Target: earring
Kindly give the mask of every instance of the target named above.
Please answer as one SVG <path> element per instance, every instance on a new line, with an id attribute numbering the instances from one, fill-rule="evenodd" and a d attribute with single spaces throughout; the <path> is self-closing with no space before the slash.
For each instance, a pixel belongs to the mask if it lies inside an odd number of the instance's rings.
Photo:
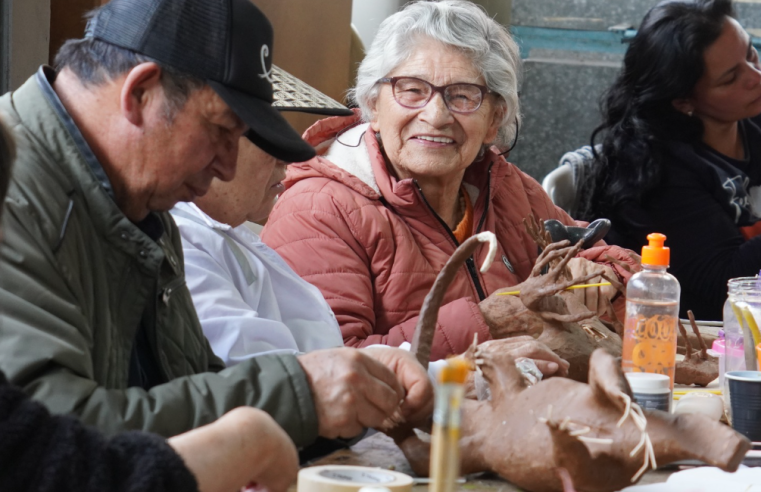
<path id="1" fill-rule="evenodd" d="M 687 113 L 688 116 L 691 117 L 693 116 L 693 111 L 691 110 L 690 109 Z"/>

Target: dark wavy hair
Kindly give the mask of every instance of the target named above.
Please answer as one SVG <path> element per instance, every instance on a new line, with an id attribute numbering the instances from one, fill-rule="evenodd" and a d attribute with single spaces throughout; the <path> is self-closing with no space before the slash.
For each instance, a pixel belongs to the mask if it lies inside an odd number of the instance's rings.
<path id="1" fill-rule="evenodd" d="M 675 140 L 693 144 L 701 141 L 704 129 L 700 119 L 688 116 L 675 109 L 672 102 L 692 95 L 694 87 L 704 72 L 704 51 L 720 37 L 726 17 L 735 17 L 731 0 L 667 0 L 653 7 L 645 16 L 624 57 L 623 68 L 614 83 L 603 96 L 601 103 L 603 123 L 594 130 L 591 138 L 593 149 L 598 136 L 602 135 L 602 153 L 596 153 L 592 171 L 580 191 L 583 201 L 578 216 L 585 219 L 610 216 L 617 204 L 624 200 L 640 201 L 643 195 L 655 187 L 661 176 L 666 142 Z"/>

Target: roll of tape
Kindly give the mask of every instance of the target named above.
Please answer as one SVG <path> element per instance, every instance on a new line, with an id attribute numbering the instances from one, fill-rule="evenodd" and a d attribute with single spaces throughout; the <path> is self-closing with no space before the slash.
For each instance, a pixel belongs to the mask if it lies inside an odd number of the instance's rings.
<path id="1" fill-rule="evenodd" d="M 326 465 L 301 469 L 298 474 L 297 492 L 356 492 L 363 487 L 374 486 L 387 488 L 392 492 L 408 492 L 412 490 L 413 480 L 409 475 L 393 471 L 376 468 L 357 466 Z"/>

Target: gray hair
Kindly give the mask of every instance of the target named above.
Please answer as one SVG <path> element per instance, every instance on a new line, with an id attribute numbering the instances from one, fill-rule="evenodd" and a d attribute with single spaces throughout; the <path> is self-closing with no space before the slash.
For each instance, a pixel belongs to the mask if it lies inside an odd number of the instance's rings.
<path id="1" fill-rule="evenodd" d="M 203 88 L 206 84 L 203 80 L 176 70 L 163 64 L 156 60 L 138 53 L 95 39 L 87 37 L 83 39 L 71 39 L 65 42 L 58 52 L 55 58 L 55 66 L 57 70 L 68 68 L 74 73 L 82 84 L 86 86 L 99 86 L 122 75 L 141 63 L 151 62 L 155 63 L 161 67 L 161 83 L 166 98 L 165 113 L 167 120 L 171 122 L 178 111 L 181 110 L 193 91 Z M 87 14 L 88 19 L 96 15 L 99 9 L 95 9 Z"/>
<path id="2" fill-rule="evenodd" d="M 403 9 L 388 18 L 381 24 L 372 44 L 358 69 L 356 86 L 349 91 L 349 96 L 361 108 L 364 121 L 372 120 L 371 109 L 378 94 L 377 80 L 384 77 L 408 58 L 415 49 L 417 37 L 423 36 L 467 52 L 478 72 L 483 73 L 487 87 L 501 96 L 506 104 L 506 110 L 494 144 L 505 150 L 514 140 L 520 120 L 518 89 L 521 67 L 519 49 L 507 29 L 488 16 L 482 8 L 466 0 L 442 0 L 438 1 L 420 1 L 408 3 Z"/>

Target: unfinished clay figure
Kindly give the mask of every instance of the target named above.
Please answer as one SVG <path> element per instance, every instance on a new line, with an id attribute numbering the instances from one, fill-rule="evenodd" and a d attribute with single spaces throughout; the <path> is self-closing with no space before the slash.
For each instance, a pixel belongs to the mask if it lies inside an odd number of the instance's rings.
<path id="1" fill-rule="evenodd" d="M 675 382 L 679 384 L 693 384 L 704 387 L 717 378 L 719 373 L 718 363 L 718 359 L 707 354 L 707 346 L 698 328 L 692 311 L 688 311 L 690 324 L 700 346 L 700 350 L 693 352 L 689 337 L 686 330 L 681 322 L 678 323 L 681 333 L 686 345 L 686 351 L 684 360 L 677 362 L 675 373 Z"/>
<path id="2" fill-rule="evenodd" d="M 528 387 L 511 356 L 500 349 L 499 340 L 472 347 L 466 354 L 489 387 L 490 399 L 466 401 L 463 406 L 462 447 L 462 473 L 493 471 L 522 488 L 536 492 L 563 492 L 563 482 L 573 482 L 577 490 L 590 492 L 618 490 L 637 481 L 648 469 L 682 459 L 697 459 L 729 471 L 735 471 L 750 446 L 748 440 L 728 427 L 700 415 L 673 415 L 657 411 L 644 411 L 634 402 L 617 360 L 607 350 L 595 349 L 588 361 L 588 384 L 564 378 L 552 378 Z M 535 307 L 547 323 L 558 322 L 557 337 L 562 337 L 567 323 L 576 316 L 562 309 L 546 310 L 540 305 L 575 281 L 560 277 L 570 255 L 579 249 L 562 244 L 547 246 L 537 262 L 538 270 L 555 261 L 546 276 L 534 275 L 522 285 L 520 297 L 526 306 Z M 427 367 L 439 306 L 452 272 L 488 237 L 482 234 L 465 242 L 439 275 L 421 313 L 413 348 L 422 364 Z M 410 430 L 398 429 L 392 434 L 416 473 L 427 476 L 430 446 Z"/>
<path id="3" fill-rule="evenodd" d="M 657 466 L 685 459 L 697 459 L 727 471 L 735 471 L 750 447 L 748 439 L 726 426 L 701 415 L 671 415 L 666 412 L 642 410 L 633 402 L 630 390 L 615 359 L 604 350 L 596 350 L 591 358 L 589 385 L 564 378 L 551 378 L 528 388 L 510 356 L 483 344 L 474 351 L 474 361 L 491 388 L 491 401 L 468 401 L 463 407 L 463 422 L 461 444 L 462 474 L 491 470 L 520 487 L 533 492 L 562 492 L 562 482 L 554 470 L 564 467 L 579 492 L 615 491 L 637 482 L 644 472 Z M 426 475 L 428 471 L 428 446 L 413 433 L 397 441 L 416 473 Z"/>

